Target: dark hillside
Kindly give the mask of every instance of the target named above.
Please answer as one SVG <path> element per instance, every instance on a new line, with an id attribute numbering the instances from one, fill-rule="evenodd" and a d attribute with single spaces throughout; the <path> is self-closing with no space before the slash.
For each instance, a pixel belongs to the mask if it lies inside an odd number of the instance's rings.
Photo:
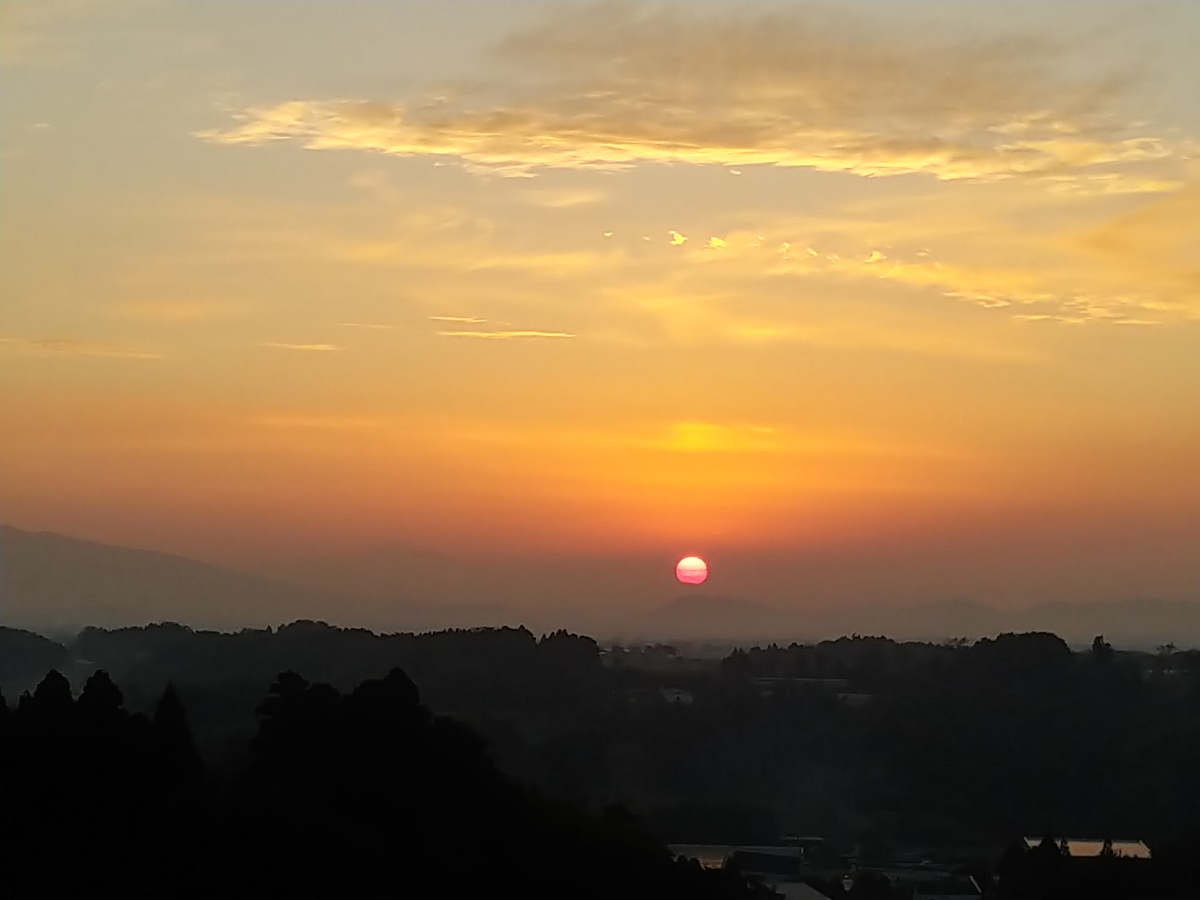
<path id="1" fill-rule="evenodd" d="M 502 896 L 536 898 L 750 898 L 759 895 L 732 872 L 709 871 L 675 858 L 617 807 L 594 813 L 547 799 L 506 779 L 488 759 L 482 740 L 465 724 L 430 713 L 407 674 L 396 668 L 383 678 L 366 680 L 347 693 L 289 672 L 280 675 L 257 711 L 257 725 L 244 768 L 223 783 L 210 779 L 194 750 L 184 708 L 169 687 L 150 716 L 126 712 L 121 691 L 104 672 L 94 673 L 74 700 L 69 682 L 54 670 L 12 710 L 0 704 L 0 844 L 4 849 L 0 895 L 17 897 L 323 897 Z"/>

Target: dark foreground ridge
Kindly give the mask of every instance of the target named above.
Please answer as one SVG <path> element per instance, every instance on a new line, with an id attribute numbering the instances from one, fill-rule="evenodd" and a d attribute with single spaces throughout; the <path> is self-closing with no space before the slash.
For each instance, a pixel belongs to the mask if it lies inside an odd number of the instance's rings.
<path id="1" fill-rule="evenodd" d="M 406 673 L 395 668 L 384 678 L 364 681 L 345 696 L 328 684 L 311 684 L 293 671 L 280 675 L 258 710 L 258 728 L 242 765 L 231 780 L 216 782 L 205 772 L 176 692 L 169 685 L 150 717 L 125 711 L 121 692 L 104 671 L 92 674 L 76 701 L 66 677 L 53 670 L 11 710 L 0 703 L 0 848 L 0 895 L 7 897 L 310 897 L 751 898 L 757 893 L 732 871 L 709 870 L 676 858 L 637 827 L 630 814 L 613 806 L 593 815 L 571 804 L 550 801 L 505 779 L 487 757 L 481 738 L 461 723 L 429 713 Z"/>
<path id="2" fill-rule="evenodd" d="M 603 896 L 618 883 L 593 877 L 593 867 L 614 866 L 623 897 L 647 885 L 669 897 L 680 870 L 661 844 L 709 845 L 704 858 L 735 858 L 794 879 L 803 865 L 828 898 L 842 895 L 842 876 L 851 875 L 853 897 L 909 900 L 917 876 L 972 877 L 1004 898 L 1115 898 L 1200 896 L 1193 873 L 1200 828 L 1200 652 L 1164 646 L 1153 652 L 1119 651 L 1099 637 L 1080 652 L 1047 632 L 925 643 L 855 636 L 817 643 L 717 651 L 705 646 L 606 647 L 565 631 L 537 637 L 521 627 L 388 635 L 299 621 L 280 628 L 218 634 L 174 625 L 85 630 L 66 644 L 0 627 L 0 684 L 10 700 L 28 691 L 7 717 L 19 761 L 5 762 L 7 792 L 0 813 L 21 861 L 10 872 L 57 871 L 50 859 L 90 859 L 104 871 L 140 872 L 160 857 L 207 878 L 248 878 L 260 896 L 275 883 L 319 886 L 325 867 L 339 879 L 374 878 L 382 861 L 443 873 L 444 892 L 485 877 L 489 890 L 531 877 L 579 880 L 568 896 Z M 400 674 L 376 680 L 397 667 L 419 684 L 423 703 L 447 717 L 401 713 Z M 1153 860 L 1085 858 L 1084 847 L 1140 843 Z M 1034 853 L 1023 839 L 1050 834 L 1067 841 L 1069 857 Z M 102 721 L 106 751 L 94 755 L 92 724 Z M 86 689 L 75 700 L 52 668 Z M 699 891 L 736 889 L 709 879 Z M 788 836 L 805 836 L 802 859 Z"/>

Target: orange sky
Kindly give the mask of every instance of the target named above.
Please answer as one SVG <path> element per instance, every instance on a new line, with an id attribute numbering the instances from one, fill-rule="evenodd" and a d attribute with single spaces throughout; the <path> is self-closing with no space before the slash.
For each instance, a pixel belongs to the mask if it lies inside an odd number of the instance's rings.
<path id="1" fill-rule="evenodd" d="M 698 552 L 729 560 L 722 593 L 780 603 L 976 598 L 1000 604 L 1200 594 L 1200 122 L 1194 102 L 1200 10 L 1193 2 L 1096 5 L 1080 24 L 1077 4 L 861 3 L 852 14 L 807 4 L 471 3 L 183 5 L 145 0 L 4 3 L 0 111 L 0 504 L 5 522 L 285 574 L 297 558 L 416 546 L 534 566 L 541 557 L 644 558 Z"/>

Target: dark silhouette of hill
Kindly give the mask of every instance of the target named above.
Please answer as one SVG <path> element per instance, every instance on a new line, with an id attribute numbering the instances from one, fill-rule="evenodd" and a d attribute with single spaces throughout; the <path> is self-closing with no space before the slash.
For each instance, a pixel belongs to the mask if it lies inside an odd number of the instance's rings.
<path id="1" fill-rule="evenodd" d="M 619 807 L 591 813 L 569 804 L 549 800 L 506 779 L 489 760 L 481 738 L 460 722 L 432 714 L 405 672 L 393 668 L 385 677 L 363 681 L 347 694 L 289 671 L 278 676 L 257 711 L 257 728 L 242 770 L 222 783 L 207 775 L 193 745 L 184 707 L 168 686 L 151 716 L 126 712 L 122 692 L 102 670 L 90 676 L 76 700 L 66 677 L 53 670 L 12 711 L 0 700 L 0 895 L 8 897 L 239 897 L 252 898 L 365 897 L 686 898 L 750 898 L 763 895 L 729 871 L 709 871 L 674 857 Z"/>
<path id="2" fill-rule="evenodd" d="M 1118 651 L 1100 637 L 1078 652 L 1052 633 L 1005 634 L 972 642 L 906 642 L 867 637 L 736 650 L 721 660 L 687 659 L 668 646 L 601 649 L 592 639 L 562 631 L 538 637 L 525 629 L 505 628 L 383 635 L 307 621 L 280 628 L 217 634 L 174 625 L 85 630 L 67 647 L 9 630 L 0 640 L 36 648 L 26 665 L 67 657 L 63 671 L 77 684 L 103 668 L 124 688 L 126 708 L 151 715 L 169 682 L 188 710 L 198 752 L 218 774 L 243 771 L 263 686 L 281 671 L 301 671 L 343 695 L 379 672 L 400 666 L 421 684 L 425 701 L 483 734 L 498 768 L 514 781 L 597 809 L 616 802 L 642 813 L 659 838 L 677 842 L 764 843 L 772 833 L 823 834 L 835 842 L 881 846 L 896 840 L 993 842 L 1050 828 L 1069 834 L 1137 836 L 1164 846 L 1190 833 L 1200 801 L 1200 653 L 1165 646 L 1154 652 Z M 42 677 L 27 669 L 17 673 L 30 688 Z M 22 689 L 4 682 L 9 698 Z"/>
<path id="3" fill-rule="evenodd" d="M 539 638 L 521 627 L 380 635 L 364 629 L 345 629 L 310 621 L 300 621 L 275 629 L 246 629 L 236 632 L 204 631 L 170 623 L 114 629 L 86 628 L 65 647 L 30 634 L 24 639 L 43 642 L 49 655 L 30 657 L 25 668 L 14 667 L 8 679 L 0 682 L 10 693 L 31 686 L 40 676 L 45 660 L 67 658 L 63 670 L 79 681 L 100 667 L 126 686 L 132 707 L 147 710 L 167 682 L 174 682 L 189 702 L 205 748 L 217 754 L 236 740 L 252 720 L 258 693 L 278 672 L 290 669 L 311 672 L 314 678 L 345 690 L 376 673 L 400 665 L 425 684 L 431 701 L 441 710 L 470 713 L 477 721 L 540 723 L 543 728 L 557 720 L 569 721 L 574 708 L 589 708 L 604 691 L 598 646 L 593 640 L 559 631 Z"/>
<path id="4" fill-rule="evenodd" d="M 22 630 L 0 626 L 0 684 L 20 684 L 24 688 L 26 682 L 36 678 L 49 669 L 63 668 L 68 660 L 68 653 L 64 646 L 41 635 Z"/>

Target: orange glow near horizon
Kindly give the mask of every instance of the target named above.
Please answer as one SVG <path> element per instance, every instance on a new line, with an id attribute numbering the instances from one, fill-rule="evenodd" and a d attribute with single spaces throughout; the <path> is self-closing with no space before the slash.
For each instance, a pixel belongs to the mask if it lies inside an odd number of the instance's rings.
<path id="1" fill-rule="evenodd" d="M 899 596 L 994 596 L 1006 603 L 1082 599 L 1107 591 L 1171 597 L 1200 589 L 1200 294 L 1197 290 L 1200 116 L 1182 86 L 1200 82 L 1200 60 L 1179 37 L 1200 28 L 1200 5 L 1157 6 L 1122 48 L 1156 46 L 1161 79 L 1135 83 L 1070 55 L 1077 19 L 1038 5 L 1017 27 L 1001 12 L 911 0 L 809 21 L 786 3 L 772 14 L 740 4 L 579 6 L 578 16 L 464 0 L 471 17 L 441 6 L 377 11 L 360 53 L 327 45 L 325 30 L 363 27 L 322 4 L 305 16 L 235 17 L 216 5 L 166 6 L 152 14 L 168 52 L 122 4 L 20 4 L 6 22 L 4 115 L 0 115 L 0 265 L 0 503 L 6 523 L 268 570 L 266 562 L 402 546 L 455 557 L 464 547 L 495 564 L 574 558 L 660 560 L 689 545 L 720 555 L 722 591 L 794 601 L 781 560 L 865 570 Z M 267 65 L 245 49 L 270 42 L 309 50 Z M 769 26 L 772 52 L 749 53 Z"/>

